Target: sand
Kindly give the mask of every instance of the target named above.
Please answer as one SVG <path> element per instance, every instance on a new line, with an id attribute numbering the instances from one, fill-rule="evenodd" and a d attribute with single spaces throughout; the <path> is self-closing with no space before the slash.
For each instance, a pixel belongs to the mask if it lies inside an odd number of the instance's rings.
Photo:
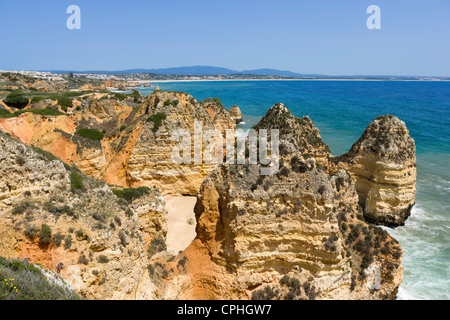
<path id="1" fill-rule="evenodd" d="M 176 254 L 180 251 L 184 250 L 192 242 L 196 235 L 195 229 L 196 225 L 195 215 L 193 210 L 196 202 L 196 197 L 184 196 L 175 197 L 169 196 L 165 196 L 166 206 L 168 213 L 168 230 L 166 243 L 169 252 Z"/>

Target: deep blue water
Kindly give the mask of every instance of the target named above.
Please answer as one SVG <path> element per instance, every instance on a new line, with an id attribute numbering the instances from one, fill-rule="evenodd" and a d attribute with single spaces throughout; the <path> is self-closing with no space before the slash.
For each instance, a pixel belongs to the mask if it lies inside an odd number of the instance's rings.
<path id="1" fill-rule="evenodd" d="M 363 81 L 225 81 L 221 82 L 191 82 L 157 83 L 161 90 L 187 91 L 199 101 L 209 97 L 219 97 L 227 109 L 234 105 L 238 105 L 242 111 L 247 128 L 258 122 L 271 106 L 279 102 L 284 103 L 295 116 L 308 115 L 320 130 L 324 142 L 330 146 L 333 156 L 345 153 L 360 136 L 369 123 L 379 115 L 390 114 L 396 115 L 406 123 L 411 135 L 416 142 L 418 173 L 416 205 L 405 226 L 387 230 L 399 240 L 405 252 L 403 264 L 405 269 L 404 279 L 399 292 L 399 298 L 424 299 L 450 299 L 450 110 L 450 82 Z M 143 94 L 149 93 L 153 89 L 142 89 Z"/>

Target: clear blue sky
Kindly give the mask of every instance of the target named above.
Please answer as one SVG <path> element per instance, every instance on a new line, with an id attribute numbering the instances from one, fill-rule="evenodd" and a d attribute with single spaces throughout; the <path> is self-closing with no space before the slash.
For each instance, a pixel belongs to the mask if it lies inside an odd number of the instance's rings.
<path id="1" fill-rule="evenodd" d="M 336 75 L 370 74 L 375 75 L 415 75 L 450 76 L 450 0 L 444 0 L 275 0 L 158 0 L 129 0 L 125 1 L 85 0 L 0 0 L 0 25 L 2 45 L 0 52 L 0 69 L 17 69 L 34 70 L 41 69 L 88 70 L 120 70 L 134 68 L 159 68 L 198 65 L 220 66 L 238 70 L 262 68 L 273 68 L 303 73 L 314 73 Z M 81 7 L 82 14 L 82 30 L 71 31 L 66 28 L 66 8 L 73 3 Z M 366 29 L 367 7 L 372 4 L 381 6 L 382 30 Z"/>

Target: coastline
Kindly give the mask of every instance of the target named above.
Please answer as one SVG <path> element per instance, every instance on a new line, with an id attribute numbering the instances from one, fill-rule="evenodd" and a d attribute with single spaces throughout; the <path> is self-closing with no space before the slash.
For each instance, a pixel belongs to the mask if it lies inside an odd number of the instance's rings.
<path id="1" fill-rule="evenodd" d="M 136 80 L 132 82 L 141 83 L 162 83 L 191 82 L 238 82 L 261 81 L 303 81 L 301 82 L 310 81 L 347 81 L 379 82 L 450 82 L 450 80 L 432 79 L 434 80 L 412 79 L 368 79 L 356 78 L 354 79 L 208 79 L 186 80 Z"/>

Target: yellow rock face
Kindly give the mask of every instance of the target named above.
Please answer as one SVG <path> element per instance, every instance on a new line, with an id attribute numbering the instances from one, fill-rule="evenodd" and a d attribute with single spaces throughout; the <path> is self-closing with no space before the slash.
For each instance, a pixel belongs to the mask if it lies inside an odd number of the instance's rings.
<path id="1" fill-rule="evenodd" d="M 369 220 L 380 224 L 393 225 L 402 225 L 410 213 L 411 209 L 415 202 L 416 166 L 415 144 L 409 133 L 404 122 L 393 116 L 381 116 L 371 123 L 358 141 L 354 144 L 349 152 L 343 156 L 332 159 L 331 172 L 344 169 L 350 173 L 356 182 L 356 187 L 359 197 L 359 203 L 363 207 L 365 216 Z"/>
<path id="2" fill-rule="evenodd" d="M 39 263 L 53 271 L 58 271 L 63 279 L 80 294 L 88 299 L 155 299 L 156 286 L 149 278 L 147 268 L 148 263 L 147 249 L 151 241 L 158 237 L 165 239 L 167 231 L 165 202 L 158 190 L 151 188 L 147 194 L 129 203 L 116 197 L 108 186 L 83 175 L 84 190 L 71 190 L 69 174 L 62 162 L 55 160 L 49 154 L 37 152 L 0 132 L 0 160 L 2 167 L 0 178 L 0 257 L 26 259 L 32 263 Z M 44 246 L 39 243 L 39 230 L 42 224 L 46 224 L 52 229 L 52 242 L 48 245 Z"/>
<path id="3" fill-rule="evenodd" d="M 309 119 L 298 119 L 291 115 L 283 105 L 275 105 L 255 128 L 288 128 L 281 131 L 280 142 L 286 146 L 280 158 L 281 168 L 276 175 L 260 176 L 260 165 L 225 165 L 215 168 L 202 184 L 198 194 L 195 209 L 197 224 L 197 237 L 187 249 L 177 257 L 177 261 L 187 260 L 186 268 L 175 273 L 172 277 L 164 282 L 165 289 L 160 295 L 172 300 L 177 297 L 187 299 L 395 299 L 403 275 L 402 252 L 397 242 L 384 231 L 367 223 L 358 203 L 360 199 L 352 176 L 342 169 L 330 177 L 325 166 L 318 166 L 312 155 L 326 155 L 327 149 L 321 141 L 317 130 Z M 288 129 L 298 126 L 302 128 L 292 131 Z M 324 163 L 328 163 L 328 159 L 324 157 Z"/>
<path id="4" fill-rule="evenodd" d="M 0 129 L 9 133 L 23 142 L 40 148 L 52 153 L 68 164 L 75 164 L 84 173 L 111 184 L 125 187 L 156 186 L 165 194 L 180 195 L 184 194 L 195 195 L 203 181 L 215 166 L 211 164 L 187 164 L 177 165 L 172 162 L 172 150 L 178 142 L 172 141 L 172 132 L 177 129 L 184 129 L 190 132 L 192 143 L 194 142 L 194 121 L 201 121 L 204 130 L 216 129 L 223 133 L 228 129 L 234 129 L 235 125 L 228 112 L 220 103 L 212 99 L 198 102 L 188 94 L 180 93 L 158 92 L 138 104 L 128 100 L 122 102 L 112 99 L 92 99 L 84 102 L 68 116 L 50 117 L 27 113 L 15 118 L 0 119 Z M 90 141 L 76 134 L 78 128 L 93 128 L 106 133 L 101 142 Z M 166 115 L 158 126 L 148 118 L 159 113 Z M 203 151 L 207 144 L 203 144 Z"/>

